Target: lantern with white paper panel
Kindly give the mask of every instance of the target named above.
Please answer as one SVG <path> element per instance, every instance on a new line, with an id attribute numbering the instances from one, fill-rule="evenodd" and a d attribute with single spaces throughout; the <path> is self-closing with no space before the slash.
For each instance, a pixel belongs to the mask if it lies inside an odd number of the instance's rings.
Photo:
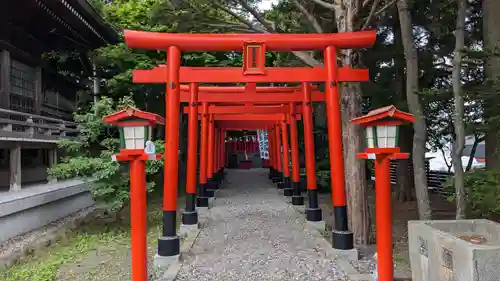
<path id="1" fill-rule="evenodd" d="M 152 127 L 159 124 L 164 125 L 164 119 L 158 115 L 151 113 L 142 111 L 132 107 L 128 108 L 104 117 L 104 122 L 118 127 L 120 138 L 120 153 L 111 156 L 112 161 L 120 161 L 129 163 L 130 191 L 130 213 L 135 215 L 130 217 L 131 223 L 131 253 L 132 275 L 132 280 L 147 280 L 148 276 L 147 269 L 147 243 L 145 238 L 147 234 L 147 214 L 146 161 L 151 160 L 158 160 L 162 158 L 162 154 L 156 154 L 154 145 L 150 139 L 152 134 Z"/>
<path id="2" fill-rule="evenodd" d="M 413 115 L 398 110 L 395 106 L 391 105 L 371 111 L 366 115 L 351 120 L 352 123 L 361 125 L 365 127 L 366 147 L 370 150 L 395 150 L 398 146 L 398 136 L 399 126 L 406 123 L 411 123 L 415 119 Z"/>
<path id="3" fill-rule="evenodd" d="M 103 122 L 118 126 L 120 134 L 120 148 L 123 150 L 145 150 L 147 141 L 151 141 L 152 129 L 155 125 L 164 125 L 164 119 L 158 115 L 151 113 L 142 111 L 131 107 L 129 107 L 123 110 L 105 117 Z"/>
<path id="4" fill-rule="evenodd" d="M 392 105 L 385 107 L 373 110 L 366 115 L 351 120 L 351 124 L 357 124 L 365 127 L 367 147 L 363 153 L 357 153 L 357 158 L 374 160 L 375 176 L 375 191 L 376 195 L 375 218 L 377 235 L 376 239 L 377 249 L 377 273 L 375 277 L 379 280 L 394 280 L 393 276 L 394 270 L 392 232 L 392 217 L 391 203 L 392 193 L 390 177 L 391 173 L 390 168 L 390 160 L 401 159 L 408 159 L 409 153 L 401 152 L 398 146 L 398 127 L 406 123 L 414 123 L 415 117 L 411 114 L 400 111 Z"/>
<path id="5" fill-rule="evenodd" d="M 373 126 L 366 127 L 366 139 L 368 148 L 392 148 L 396 147 L 398 140 L 398 126 L 392 125 L 379 125 Z"/>

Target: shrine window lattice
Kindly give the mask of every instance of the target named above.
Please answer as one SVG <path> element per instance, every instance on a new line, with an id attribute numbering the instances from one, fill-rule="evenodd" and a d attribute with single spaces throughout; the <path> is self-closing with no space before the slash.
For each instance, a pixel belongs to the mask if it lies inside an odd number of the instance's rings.
<path id="1" fill-rule="evenodd" d="M 10 76 L 11 90 L 10 97 L 11 109 L 23 112 L 27 112 L 29 113 L 34 112 L 35 108 L 35 98 L 36 76 L 36 69 L 32 67 L 15 60 L 11 60 L 11 67 Z"/>

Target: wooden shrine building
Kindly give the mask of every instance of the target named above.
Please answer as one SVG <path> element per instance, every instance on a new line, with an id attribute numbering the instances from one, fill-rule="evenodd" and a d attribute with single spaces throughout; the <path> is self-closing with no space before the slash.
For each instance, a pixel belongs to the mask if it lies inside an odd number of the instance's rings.
<path id="1" fill-rule="evenodd" d="M 76 124 L 72 122 L 72 115 L 78 102 L 77 91 L 83 88 L 91 86 L 91 80 L 79 81 L 60 75 L 49 62 L 42 57 L 49 52 L 71 52 L 77 54 L 65 63 L 72 72 L 81 74 L 86 77 L 92 77 L 93 68 L 88 56 L 89 51 L 117 41 L 118 35 L 114 28 L 107 24 L 86 0 L 19 0 L 15 1 L 4 1 L 0 10 L 0 190 L 20 190 L 22 185 L 45 182 L 47 168 L 57 161 L 56 140 L 70 137 L 76 133 Z"/>

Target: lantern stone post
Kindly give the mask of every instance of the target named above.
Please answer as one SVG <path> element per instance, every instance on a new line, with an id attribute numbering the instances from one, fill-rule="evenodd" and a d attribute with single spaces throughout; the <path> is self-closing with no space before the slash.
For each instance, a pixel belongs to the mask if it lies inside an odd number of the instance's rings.
<path id="1" fill-rule="evenodd" d="M 409 153 L 401 153 L 398 144 L 398 126 L 407 123 L 412 123 L 416 118 L 412 115 L 398 110 L 392 105 L 371 111 L 367 115 L 350 120 L 352 124 L 358 124 L 366 128 L 365 130 L 367 147 L 364 152 L 357 154 L 358 158 L 375 160 L 375 183 L 376 199 L 375 203 L 376 213 L 376 233 L 377 255 L 377 272 L 378 280 L 383 281 L 393 281 L 394 270 L 393 261 L 392 238 L 392 222 L 391 199 L 392 196 L 390 178 L 390 159 L 408 159 Z"/>
<path id="2" fill-rule="evenodd" d="M 111 157 L 115 161 L 125 161 L 130 163 L 130 213 L 134 214 L 131 218 L 131 237 L 132 281 L 148 281 L 147 262 L 147 208 L 146 171 L 145 161 L 161 159 L 162 155 L 155 153 L 155 147 L 151 140 L 153 125 L 164 125 L 164 119 L 158 115 L 142 111 L 131 107 L 105 117 L 104 122 L 120 127 L 120 153 Z"/>

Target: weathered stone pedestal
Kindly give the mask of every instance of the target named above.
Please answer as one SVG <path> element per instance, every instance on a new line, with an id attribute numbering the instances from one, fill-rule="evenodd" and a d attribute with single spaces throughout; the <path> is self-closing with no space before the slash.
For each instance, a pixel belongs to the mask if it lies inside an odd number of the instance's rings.
<path id="1" fill-rule="evenodd" d="M 190 225 L 182 224 L 181 224 L 179 228 L 179 235 L 180 237 L 184 237 L 188 235 L 189 233 L 196 232 L 199 228 L 199 223 Z"/>
<path id="2" fill-rule="evenodd" d="M 434 221 L 409 221 L 409 247 L 413 281 L 493 281 L 500 280 L 500 224 L 487 220 L 438 220 Z"/>
<path id="3" fill-rule="evenodd" d="M 307 221 L 307 224 L 311 227 L 321 232 L 325 231 L 326 229 L 326 223 L 323 221 Z"/>
<path id="4" fill-rule="evenodd" d="M 154 257 L 153 262 L 153 264 L 155 267 L 159 267 L 163 269 L 167 269 L 171 266 L 179 262 L 180 262 L 180 253 L 179 255 L 171 256 L 161 256 L 157 254 Z"/>

